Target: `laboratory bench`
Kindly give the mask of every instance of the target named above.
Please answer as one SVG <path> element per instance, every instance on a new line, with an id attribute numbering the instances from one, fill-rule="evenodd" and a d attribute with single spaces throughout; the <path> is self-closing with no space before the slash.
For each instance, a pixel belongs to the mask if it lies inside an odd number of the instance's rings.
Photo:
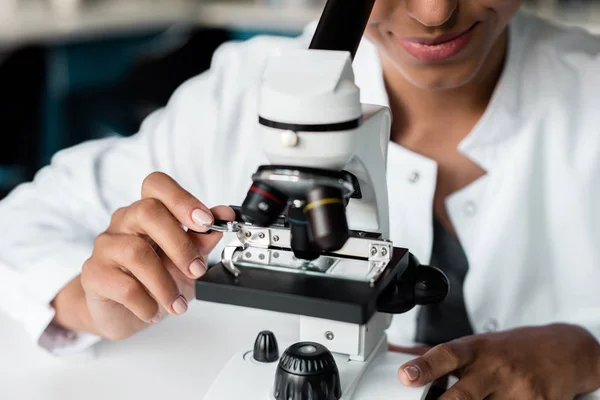
<path id="1" fill-rule="evenodd" d="M 186 314 L 178 317 L 170 317 L 126 340 L 117 342 L 104 341 L 95 346 L 92 352 L 82 352 L 63 357 L 56 357 L 39 348 L 26 334 L 22 326 L 0 312 L 0 399 L 21 400 L 130 400 L 135 399 L 154 400 L 177 399 L 202 399 L 228 361 L 239 351 L 252 349 L 257 334 L 264 330 L 271 330 L 281 343 L 299 341 L 299 317 L 247 308 L 193 301 Z M 600 400 L 600 391 L 578 399 L 581 400 Z"/>

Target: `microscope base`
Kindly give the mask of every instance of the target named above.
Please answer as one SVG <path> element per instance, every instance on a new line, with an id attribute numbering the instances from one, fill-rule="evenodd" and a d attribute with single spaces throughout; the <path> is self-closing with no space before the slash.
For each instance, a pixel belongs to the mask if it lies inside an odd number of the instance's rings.
<path id="1" fill-rule="evenodd" d="M 349 361 L 348 356 L 333 354 L 339 371 L 342 388 L 342 400 L 396 399 L 411 400 L 428 400 L 431 385 L 421 388 L 407 388 L 402 385 L 398 377 L 398 369 L 402 365 L 416 356 L 387 352 L 387 343 L 384 339 L 380 344 L 379 349 L 368 362 Z M 238 353 L 232 358 L 221 372 L 203 400 L 235 400 L 242 399 L 265 400 L 273 400 L 273 386 L 278 362 L 264 363 L 254 360 L 252 348 Z M 282 350 L 293 343 L 282 343 Z"/>

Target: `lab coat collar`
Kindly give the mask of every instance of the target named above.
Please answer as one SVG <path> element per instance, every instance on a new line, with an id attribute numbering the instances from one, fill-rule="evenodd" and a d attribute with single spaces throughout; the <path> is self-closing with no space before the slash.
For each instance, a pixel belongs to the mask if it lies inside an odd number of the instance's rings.
<path id="1" fill-rule="evenodd" d="M 496 163 L 505 155 L 509 144 L 516 134 L 520 131 L 519 126 L 520 95 L 518 83 L 524 50 L 527 46 L 519 39 L 524 37 L 523 30 L 528 28 L 522 14 L 518 13 L 509 26 L 509 42 L 505 68 L 485 112 L 474 128 L 458 146 L 460 152 L 486 171 L 491 171 Z M 383 72 L 378 52 L 375 45 L 367 39 L 363 39 L 354 62 L 355 80 L 361 91 L 361 99 L 364 103 L 375 104 L 389 107 L 389 100 L 383 76 Z M 406 155 L 413 153 L 403 148 L 398 150 Z M 411 154 L 415 158 L 422 159 L 423 157 Z"/>

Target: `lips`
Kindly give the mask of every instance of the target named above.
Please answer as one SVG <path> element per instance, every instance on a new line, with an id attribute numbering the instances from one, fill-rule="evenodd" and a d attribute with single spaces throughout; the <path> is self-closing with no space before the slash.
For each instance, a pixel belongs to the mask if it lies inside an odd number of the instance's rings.
<path id="1" fill-rule="evenodd" d="M 418 59 L 425 61 L 441 61 L 449 59 L 455 56 L 463 50 L 471 41 L 475 29 L 479 23 L 475 23 L 463 31 L 446 33 L 435 38 L 407 38 L 399 37 L 398 40 L 401 46 L 409 53 Z"/>

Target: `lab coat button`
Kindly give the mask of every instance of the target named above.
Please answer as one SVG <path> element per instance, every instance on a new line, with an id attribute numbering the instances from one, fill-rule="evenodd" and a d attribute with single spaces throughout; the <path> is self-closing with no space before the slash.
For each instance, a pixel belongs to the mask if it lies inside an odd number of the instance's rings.
<path id="1" fill-rule="evenodd" d="M 409 181 L 412 183 L 416 183 L 420 180 L 420 176 L 419 172 L 415 171 L 411 173 L 409 177 Z"/>
<path id="2" fill-rule="evenodd" d="M 498 329 L 498 321 L 494 319 L 491 319 L 487 321 L 483 327 L 484 332 L 496 332 Z"/>
<path id="3" fill-rule="evenodd" d="M 473 216 L 476 214 L 477 210 L 477 205 L 474 203 L 476 202 L 468 201 L 464 206 L 464 210 L 463 208 L 464 213 L 468 216 Z"/>

